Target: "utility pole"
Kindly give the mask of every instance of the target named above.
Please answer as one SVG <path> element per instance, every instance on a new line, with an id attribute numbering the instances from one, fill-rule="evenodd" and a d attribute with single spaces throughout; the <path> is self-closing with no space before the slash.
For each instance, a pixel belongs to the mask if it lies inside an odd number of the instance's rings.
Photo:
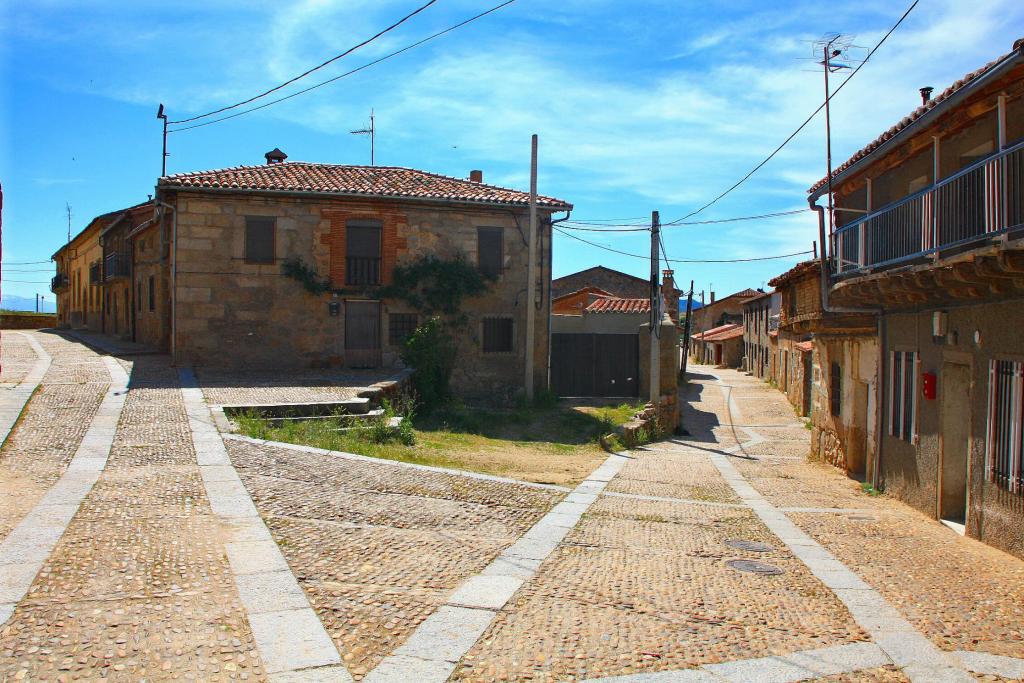
<path id="1" fill-rule="evenodd" d="M 359 130 L 350 131 L 351 134 L 364 135 L 368 135 L 371 142 L 371 166 L 375 166 L 375 119 L 374 110 L 371 108 L 370 123 L 368 128 L 359 129 Z"/>
<path id="2" fill-rule="evenodd" d="M 161 177 L 166 176 L 166 160 L 168 156 L 167 147 L 168 123 L 168 118 L 165 112 L 164 104 L 160 103 L 156 117 L 162 120 L 163 124 L 162 146 L 161 169 Z"/>
<path id="3" fill-rule="evenodd" d="M 67 228 L 67 242 L 69 245 L 71 240 L 72 222 L 72 211 L 70 205 L 66 201 L 66 210 L 68 227 Z"/>
<path id="4" fill-rule="evenodd" d="M 536 310 L 535 304 L 536 292 L 536 268 L 537 214 L 537 177 L 538 155 L 538 135 L 533 133 L 531 141 L 529 223 L 527 285 L 527 301 L 525 373 L 525 387 L 527 400 L 532 400 L 534 396 L 534 338 L 536 324 L 535 320 Z"/>
<path id="5" fill-rule="evenodd" d="M 692 308 L 694 289 L 694 282 L 691 280 L 686 310 L 686 318 L 684 326 L 684 341 L 681 373 L 683 381 L 685 382 L 690 339 Z"/>
<path id="6" fill-rule="evenodd" d="M 650 344 L 650 401 L 656 408 L 660 402 L 660 346 L 659 342 L 661 313 L 659 273 L 660 265 L 659 252 L 660 230 L 660 217 L 658 211 L 653 211 L 651 227 L 651 256 L 650 260 L 651 274 L 651 299 L 650 303 L 651 313 Z"/>

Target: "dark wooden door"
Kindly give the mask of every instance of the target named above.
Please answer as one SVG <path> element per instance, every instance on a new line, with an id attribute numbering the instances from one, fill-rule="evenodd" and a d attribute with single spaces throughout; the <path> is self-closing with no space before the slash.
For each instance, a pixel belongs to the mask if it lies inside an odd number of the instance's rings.
<path id="1" fill-rule="evenodd" d="M 377 367 L 381 364 L 381 334 L 380 303 L 375 301 L 347 301 L 345 305 L 345 364 L 350 367 L 360 368 Z"/>
<path id="2" fill-rule="evenodd" d="M 552 389 L 561 396 L 606 397 L 634 397 L 638 395 L 639 383 L 639 340 L 636 334 L 600 334 L 561 333 L 552 335 L 552 354 L 551 367 Z"/>

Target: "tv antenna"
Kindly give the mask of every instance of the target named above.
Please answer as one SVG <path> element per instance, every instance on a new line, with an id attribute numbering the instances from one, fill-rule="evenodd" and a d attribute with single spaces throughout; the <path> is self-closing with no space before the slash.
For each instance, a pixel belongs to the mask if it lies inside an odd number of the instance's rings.
<path id="1" fill-rule="evenodd" d="M 66 210 L 68 226 L 67 231 L 67 239 L 69 245 L 71 241 L 72 221 L 72 210 L 69 203 L 66 201 Z"/>
<path id="2" fill-rule="evenodd" d="M 375 166 L 375 121 L 374 110 L 371 108 L 369 127 L 357 130 L 350 131 L 351 134 L 360 135 L 368 135 L 371 143 L 371 166 Z"/>
<path id="3" fill-rule="evenodd" d="M 823 67 L 825 96 L 826 157 L 827 175 L 827 198 L 829 222 L 829 234 L 834 230 L 834 199 L 832 183 L 832 176 L 833 172 L 831 148 L 830 93 L 829 75 L 852 67 L 848 64 L 850 60 L 849 53 L 854 46 L 852 37 L 837 33 L 831 33 L 824 36 L 814 43 L 814 52 L 822 58 L 818 63 Z"/>

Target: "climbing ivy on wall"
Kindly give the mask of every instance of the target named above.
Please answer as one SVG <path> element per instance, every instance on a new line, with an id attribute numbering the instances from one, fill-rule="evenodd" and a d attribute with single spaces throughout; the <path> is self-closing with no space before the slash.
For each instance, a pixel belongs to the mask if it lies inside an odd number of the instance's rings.
<path id="1" fill-rule="evenodd" d="M 394 270 L 391 284 L 382 288 L 380 295 L 384 298 L 392 298 L 404 301 L 421 314 L 431 316 L 440 314 L 451 317 L 460 315 L 463 300 L 486 292 L 493 278 L 483 275 L 478 268 L 461 256 L 449 259 L 441 259 L 428 254 L 407 265 L 397 266 Z"/>
<path id="2" fill-rule="evenodd" d="M 312 294 L 317 295 L 323 294 L 329 292 L 332 288 L 331 283 L 329 278 L 321 278 L 315 269 L 305 263 L 303 259 L 299 257 L 295 257 L 287 260 L 282 263 L 282 273 L 286 276 L 291 278 L 301 283 L 306 290 Z"/>

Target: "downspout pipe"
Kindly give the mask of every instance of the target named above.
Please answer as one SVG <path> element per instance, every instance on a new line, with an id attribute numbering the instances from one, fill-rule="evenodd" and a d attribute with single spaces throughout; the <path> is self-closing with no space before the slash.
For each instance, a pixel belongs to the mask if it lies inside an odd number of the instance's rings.
<path id="1" fill-rule="evenodd" d="M 871 486 L 877 490 L 879 483 L 879 472 L 883 445 L 882 430 L 884 395 L 885 328 L 884 308 L 853 308 L 832 306 L 829 301 L 829 291 L 830 287 L 827 252 L 832 247 L 826 240 L 825 217 L 825 208 L 816 203 L 816 196 L 808 197 L 809 208 L 818 214 L 819 242 L 820 297 L 823 311 L 827 313 L 853 313 L 870 314 L 876 316 L 876 332 L 878 340 L 878 356 L 876 364 L 876 385 L 875 420 L 876 434 Z"/>
<path id="2" fill-rule="evenodd" d="M 553 289 L 552 285 L 553 277 L 553 243 L 554 226 L 559 223 L 569 220 L 572 211 L 567 210 L 565 217 L 557 219 L 551 219 L 549 213 L 548 226 L 549 247 L 548 256 L 548 317 L 547 352 L 547 387 L 550 392 L 551 389 L 551 368 L 553 309 Z"/>
<path id="3" fill-rule="evenodd" d="M 171 247 L 170 251 L 171 267 L 171 281 L 170 286 L 171 292 L 170 303 L 171 307 L 170 316 L 170 352 L 172 364 L 177 364 L 176 325 L 176 297 L 177 293 L 176 284 L 176 259 L 177 237 L 177 216 L 176 207 L 161 200 L 154 195 L 154 203 L 167 209 L 172 213 Z"/>

